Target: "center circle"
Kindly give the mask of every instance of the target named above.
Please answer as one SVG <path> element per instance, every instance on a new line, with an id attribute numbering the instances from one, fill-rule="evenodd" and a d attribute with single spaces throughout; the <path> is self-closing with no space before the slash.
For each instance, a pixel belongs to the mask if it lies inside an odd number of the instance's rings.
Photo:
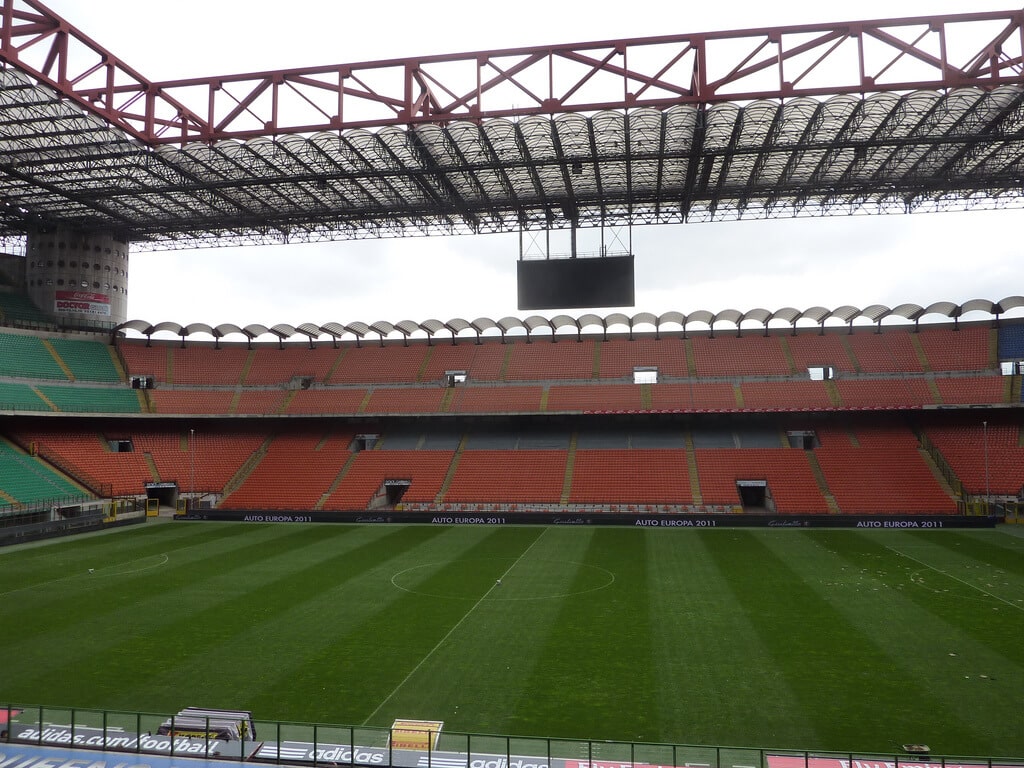
<path id="1" fill-rule="evenodd" d="M 469 558 L 460 560 L 426 563 L 404 569 L 392 575 L 391 584 L 400 590 L 425 597 L 473 601 L 522 601 L 558 599 L 591 593 L 610 587 L 615 581 L 614 573 L 602 567 L 573 561 L 549 560 L 522 562 L 515 558 Z"/>

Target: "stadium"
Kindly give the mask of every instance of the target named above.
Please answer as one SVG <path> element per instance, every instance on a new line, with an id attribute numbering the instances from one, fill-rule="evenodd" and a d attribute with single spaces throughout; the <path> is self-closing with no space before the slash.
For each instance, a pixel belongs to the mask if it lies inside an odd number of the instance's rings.
<path id="1" fill-rule="evenodd" d="M 152 81 L 37 0 L 4 0 L 0 52 L 0 489 L 0 766 L 177 765 L 197 759 L 292 765 L 385 765 L 454 768 L 839 768 L 1021 765 L 1024 483 L 1024 297 L 1016 294 L 925 303 L 636 311 L 634 230 L 732 221 L 960 211 L 965 220 L 1020 205 L 1024 146 L 1024 11 L 789 26 L 482 51 L 212 77 Z M 140 252 L 382 239 L 412 234 L 516 237 L 519 315 L 254 324 L 144 319 L 129 315 L 129 262 Z"/>

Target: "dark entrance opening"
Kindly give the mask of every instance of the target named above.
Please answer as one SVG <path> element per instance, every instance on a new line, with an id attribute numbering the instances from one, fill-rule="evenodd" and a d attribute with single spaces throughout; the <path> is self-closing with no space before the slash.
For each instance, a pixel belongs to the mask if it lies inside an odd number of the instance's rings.
<path id="1" fill-rule="evenodd" d="M 789 430 L 787 436 L 790 447 L 805 450 L 812 450 L 820 445 L 817 438 L 816 433 L 812 430 Z"/>
<path id="2" fill-rule="evenodd" d="M 384 488 L 387 505 L 392 507 L 400 503 L 411 485 L 411 481 L 402 479 L 384 480 Z"/>
<path id="3" fill-rule="evenodd" d="M 737 480 L 736 484 L 741 503 L 745 511 L 758 510 L 769 510 L 770 502 L 767 486 L 767 481 L 763 480 Z"/>
<path id="4" fill-rule="evenodd" d="M 163 483 L 147 483 L 145 486 L 146 495 L 147 499 L 155 499 L 161 507 L 168 507 L 175 508 L 177 504 L 179 490 L 176 482 L 165 482 Z"/>

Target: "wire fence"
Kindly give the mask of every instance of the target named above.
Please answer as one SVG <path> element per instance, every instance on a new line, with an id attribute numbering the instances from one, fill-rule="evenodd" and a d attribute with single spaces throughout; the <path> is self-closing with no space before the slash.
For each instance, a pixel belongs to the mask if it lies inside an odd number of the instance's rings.
<path id="1" fill-rule="evenodd" d="M 404 768 L 1024 768 L 1024 758 L 956 757 L 932 756 L 926 744 L 903 745 L 903 754 L 816 752 L 794 750 L 506 736 L 443 731 L 443 722 L 397 721 L 390 728 L 299 723 L 253 719 L 248 712 L 206 711 L 205 717 L 183 712 L 177 715 L 5 704 L 0 706 L 0 742 L 48 747 L 298 765 L 338 765 L 397 766 Z"/>

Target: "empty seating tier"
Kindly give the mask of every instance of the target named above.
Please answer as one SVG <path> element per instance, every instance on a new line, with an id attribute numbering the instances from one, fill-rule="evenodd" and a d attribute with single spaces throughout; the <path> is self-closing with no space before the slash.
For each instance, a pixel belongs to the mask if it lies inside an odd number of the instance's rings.
<path id="1" fill-rule="evenodd" d="M 862 329 L 846 337 L 846 343 L 852 351 L 862 373 L 920 373 L 923 369 L 922 364 L 914 345 L 910 332 L 902 329 L 885 331 L 878 333 Z"/>
<path id="2" fill-rule="evenodd" d="M 828 429 L 817 432 L 823 445 L 814 451 L 828 487 L 842 513 L 865 514 L 898 512 L 907 513 L 956 513 L 956 502 L 943 487 L 919 448 L 915 437 L 909 430 L 880 426 L 871 429 L 854 432 Z"/>
<path id="3" fill-rule="evenodd" d="M 88 495 L 87 493 L 39 458 L 28 455 L 1 438 L 0 441 L 0 504 L 37 502 L 64 497 Z"/>
<path id="4" fill-rule="evenodd" d="M 782 347 L 777 336 L 750 335 L 739 337 L 723 335 L 714 338 L 699 336 L 691 339 L 698 376 L 785 376 L 794 373 L 784 354 Z"/>
<path id="5" fill-rule="evenodd" d="M 114 363 L 111 353 L 113 349 L 110 345 L 102 342 L 73 339 L 56 338 L 48 340 L 54 352 L 69 370 L 74 380 L 83 381 L 116 383 L 122 380 L 121 375 Z"/>
<path id="6" fill-rule="evenodd" d="M 1022 426 L 1020 419 L 1001 415 L 975 413 L 970 416 L 953 417 L 948 423 L 926 427 L 925 432 L 969 493 L 1018 496 L 1024 488 L 1024 446 L 1021 442 Z"/>
<path id="7" fill-rule="evenodd" d="M 648 449 L 644 450 L 578 450 L 575 455 L 571 492 L 569 498 L 570 503 L 585 504 L 653 505 L 679 505 L 692 503 L 693 499 L 685 450 Z"/>
<path id="8" fill-rule="evenodd" d="M 34 336 L 9 333 L 0 333 L 0 376 L 27 378 L 67 380 L 68 377 L 42 339 Z"/>
<path id="9" fill-rule="evenodd" d="M 234 493 L 229 495 L 225 503 L 233 508 L 250 509 L 268 509 L 309 510 L 317 507 L 322 497 L 327 493 L 350 457 L 349 448 L 352 438 L 352 432 L 345 431 L 334 434 L 327 434 L 303 432 L 279 435 L 273 438 L 265 455 Z"/>
<path id="10" fill-rule="evenodd" d="M 650 338 L 622 339 L 610 339 L 600 344 L 600 378 L 616 378 L 631 377 L 636 368 L 657 368 L 660 377 L 686 377 L 690 375 L 687 363 L 685 342 L 677 337 L 668 337 L 658 340 Z"/>
<path id="11" fill-rule="evenodd" d="M 425 365 L 428 354 L 433 348 L 423 343 L 411 344 L 407 347 L 400 344 L 390 343 L 383 346 L 347 346 L 330 373 L 327 381 L 332 384 L 373 383 L 413 383 L 419 381 L 420 371 Z"/>
<path id="12" fill-rule="evenodd" d="M 383 490 L 387 481 L 408 483 L 401 498 L 403 504 L 432 504 L 440 491 L 454 456 L 454 451 L 400 450 L 368 450 L 357 453 L 334 493 L 323 504 L 325 510 L 362 510 L 370 508 L 376 495 Z"/>
<path id="13" fill-rule="evenodd" d="M 738 484 L 742 482 L 754 483 L 763 482 L 774 511 L 784 514 L 794 513 L 821 514 L 828 512 L 827 502 L 815 478 L 807 456 L 803 450 L 780 449 L 704 449 L 695 451 L 703 503 L 717 505 L 736 505 L 742 502 Z"/>
<path id="14" fill-rule="evenodd" d="M 446 503 L 558 504 L 562 493 L 566 470 L 567 452 L 544 450 L 468 450 L 462 453 L 449 487 L 443 498 Z"/>
<path id="15" fill-rule="evenodd" d="M 525 380 L 534 381 L 550 379 L 570 379 L 579 380 L 593 378 L 596 342 L 588 339 L 578 342 L 574 339 L 561 339 L 555 343 L 546 338 L 532 343 L 520 342 L 509 345 L 510 353 L 505 380 Z"/>
<path id="16" fill-rule="evenodd" d="M 844 332 L 831 330 L 823 334 L 800 333 L 796 335 L 786 336 L 779 340 L 788 347 L 796 373 L 804 373 L 813 367 L 830 367 L 841 373 L 854 373 L 857 369 L 855 361 L 851 359 L 851 352 L 844 343 L 847 337 Z"/>
<path id="17" fill-rule="evenodd" d="M 945 328 L 924 328 L 916 335 L 931 371 L 979 371 L 993 368 L 996 360 L 990 360 L 990 338 L 993 331 L 982 325 L 965 325 L 956 330 Z"/>

